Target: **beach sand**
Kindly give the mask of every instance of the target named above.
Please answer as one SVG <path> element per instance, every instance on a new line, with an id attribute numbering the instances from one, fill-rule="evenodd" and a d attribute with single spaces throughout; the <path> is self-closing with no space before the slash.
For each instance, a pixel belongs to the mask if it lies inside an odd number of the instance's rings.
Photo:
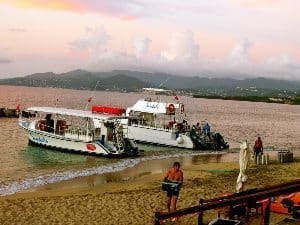
<path id="1" fill-rule="evenodd" d="M 56 187 L 47 188 L 47 186 L 37 190 L 0 197 L 0 224 L 32 224 L 90 224 L 113 225 L 120 224 L 124 225 L 129 224 L 154 224 L 154 212 L 158 211 L 162 211 L 166 209 L 166 193 L 161 190 L 161 180 L 164 174 L 160 173 L 144 175 L 132 180 L 107 183 L 105 184 L 93 185 L 93 176 L 84 179 L 91 179 L 91 185 L 87 187 L 68 188 L 67 184 L 63 182 L 56 184 Z M 191 165 L 183 167 L 184 177 L 184 185 L 181 190 L 177 206 L 178 209 L 197 205 L 200 198 L 209 199 L 227 192 L 235 192 L 235 185 L 239 170 L 238 162 L 225 162 L 223 163 L 211 163 Z M 245 189 L 257 188 L 280 183 L 300 178 L 300 159 L 298 156 L 293 163 L 279 164 L 276 160 L 271 161 L 269 165 L 255 165 L 253 162 L 247 171 L 248 179 Z M 175 224 L 197 224 L 197 217 L 194 215 L 181 217 Z M 211 210 L 205 213 L 204 218 L 206 222 L 216 217 L 216 212 Z M 272 214 L 271 218 L 272 224 L 285 217 Z"/>

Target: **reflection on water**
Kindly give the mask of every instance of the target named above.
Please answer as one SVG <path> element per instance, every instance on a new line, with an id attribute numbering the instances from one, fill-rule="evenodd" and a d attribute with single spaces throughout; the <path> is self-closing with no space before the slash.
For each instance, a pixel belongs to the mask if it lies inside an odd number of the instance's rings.
<path id="1" fill-rule="evenodd" d="M 61 164 L 62 165 L 78 163 L 82 164 L 86 161 L 86 157 L 82 155 L 71 154 L 57 151 L 48 149 L 46 148 L 35 145 L 31 145 L 29 144 L 24 151 L 22 151 L 20 155 L 27 163 L 33 167 L 38 166 L 45 166 L 49 165 L 53 166 Z"/>
<path id="2" fill-rule="evenodd" d="M 84 155 L 76 154 L 48 149 L 40 146 L 28 144 L 23 151 L 20 152 L 19 156 L 23 161 L 26 165 L 24 172 L 29 173 L 33 176 L 43 175 L 43 174 L 51 172 L 64 171 L 68 171 L 95 167 L 117 162 L 119 159 L 113 159 Z"/>
<path id="3" fill-rule="evenodd" d="M 215 154 L 211 155 L 203 155 L 193 156 L 192 159 L 192 164 L 196 165 L 205 163 L 209 163 L 213 162 L 218 163 L 222 161 L 222 158 L 224 158 L 224 154 Z"/>

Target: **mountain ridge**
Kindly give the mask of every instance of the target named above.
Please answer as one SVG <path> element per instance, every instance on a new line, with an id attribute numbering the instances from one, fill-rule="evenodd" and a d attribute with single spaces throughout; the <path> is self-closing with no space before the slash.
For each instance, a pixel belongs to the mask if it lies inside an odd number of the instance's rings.
<path id="1" fill-rule="evenodd" d="M 63 88 L 93 90 L 98 82 L 97 90 L 128 91 L 138 91 L 144 87 L 156 87 L 169 89 L 173 90 L 190 91 L 221 90 L 231 91 L 238 90 L 245 90 L 250 89 L 254 90 L 258 89 L 269 90 L 287 90 L 293 92 L 300 91 L 300 81 L 295 81 L 279 80 L 261 77 L 249 79 L 249 78 L 241 80 L 230 78 L 212 78 L 195 76 L 187 77 L 158 72 L 154 73 L 134 71 L 124 70 L 115 70 L 108 72 L 93 72 L 79 69 L 63 73 L 57 74 L 52 72 L 38 73 L 33 74 L 22 77 L 0 79 L 0 84 L 10 85 Z"/>

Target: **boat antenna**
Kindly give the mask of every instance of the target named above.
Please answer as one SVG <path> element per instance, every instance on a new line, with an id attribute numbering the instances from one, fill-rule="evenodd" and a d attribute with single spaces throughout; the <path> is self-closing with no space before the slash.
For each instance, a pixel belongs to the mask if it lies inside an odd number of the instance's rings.
<path id="1" fill-rule="evenodd" d="M 158 87 L 160 87 L 168 81 L 171 77 L 166 77 L 168 78 L 164 81 L 160 83 Z"/>
<path id="2" fill-rule="evenodd" d="M 166 79 L 158 85 L 158 88 L 162 87 L 171 77 L 170 76 L 166 78 L 168 79 Z M 161 95 L 159 95 L 159 101 L 161 101 Z"/>
<path id="3" fill-rule="evenodd" d="M 88 101 L 85 107 L 85 109 L 86 111 L 88 107 L 90 102 L 91 102 L 94 96 L 93 96 L 95 91 L 96 91 L 98 84 L 99 83 L 101 82 L 99 81 L 97 81 L 93 90 L 93 91 L 92 95 L 88 97 Z"/>

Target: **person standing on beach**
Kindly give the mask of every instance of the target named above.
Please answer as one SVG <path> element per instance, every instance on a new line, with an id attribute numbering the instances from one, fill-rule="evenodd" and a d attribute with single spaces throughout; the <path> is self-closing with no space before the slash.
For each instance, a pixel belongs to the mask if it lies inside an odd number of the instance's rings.
<path id="1" fill-rule="evenodd" d="M 263 144 L 261 138 L 262 137 L 258 137 L 256 141 L 255 142 L 253 150 L 254 148 L 254 155 L 256 156 L 260 154 L 262 155 L 263 153 Z"/>
<path id="2" fill-rule="evenodd" d="M 169 169 L 165 177 L 164 176 L 164 181 L 175 182 L 177 182 L 179 186 L 178 187 L 178 188 L 173 189 L 173 188 L 167 191 L 167 207 L 169 213 L 171 209 L 171 203 L 172 205 L 172 212 L 174 209 L 174 211 L 176 210 L 176 206 L 179 194 L 180 187 L 183 185 L 183 173 L 180 169 L 180 163 L 178 162 L 174 162 L 173 167 Z"/>

